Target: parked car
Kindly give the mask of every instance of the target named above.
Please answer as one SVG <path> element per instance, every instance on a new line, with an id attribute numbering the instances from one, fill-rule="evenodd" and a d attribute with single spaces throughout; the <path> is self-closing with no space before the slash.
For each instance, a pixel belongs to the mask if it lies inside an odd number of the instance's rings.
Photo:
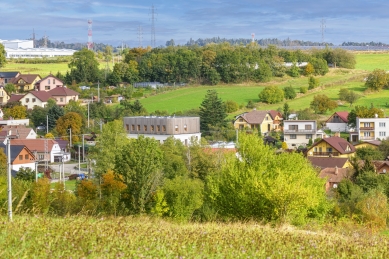
<path id="1" fill-rule="evenodd" d="M 72 174 L 68 176 L 68 179 L 71 180 L 83 180 L 87 178 L 84 173 L 80 173 L 82 174 Z"/>
<path id="2" fill-rule="evenodd" d="M 42 125 L 35 128 L 38 130 L 42 130 L 42 131 L 46 129 L 46 127 Z"/>

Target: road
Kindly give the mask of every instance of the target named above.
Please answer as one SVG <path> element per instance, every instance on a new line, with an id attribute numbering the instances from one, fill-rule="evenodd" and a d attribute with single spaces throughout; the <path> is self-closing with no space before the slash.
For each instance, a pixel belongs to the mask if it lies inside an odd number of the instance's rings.
<path id="1" fill-rule="evenodd" d="M 78 163 L 66 163 L 64 164 L 65 170 L 65 176 L 67 176 L 71 174 L 79 173 L 79 169 L 75 169 L 75 167 L 78 167 Z M 61 166 L 63 165 L 59 163 L 57 164 L 51 164 L 50 166 L 55 172 L 59 172 L 60 170 L 60 164 Z M 58 181 L 58 177 L 59 177 L 58 173 L 54 174 L 52 174 L 52 182 Z M 80 171 L 81 172 L 86 173 L 88 172 L 82 171 Z"/>

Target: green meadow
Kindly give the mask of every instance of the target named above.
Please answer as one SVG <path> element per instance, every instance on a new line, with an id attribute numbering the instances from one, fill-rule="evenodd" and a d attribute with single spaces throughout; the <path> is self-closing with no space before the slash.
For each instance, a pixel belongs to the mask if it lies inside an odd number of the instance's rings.
<path id="1" fill-rule="evenodd" d="M 362 53 L 356 53 L 356 69 L 371 71 L 372 71 L 377 68 L 387 70 L 389 70 L 389 52 L 364 52 Z"/>

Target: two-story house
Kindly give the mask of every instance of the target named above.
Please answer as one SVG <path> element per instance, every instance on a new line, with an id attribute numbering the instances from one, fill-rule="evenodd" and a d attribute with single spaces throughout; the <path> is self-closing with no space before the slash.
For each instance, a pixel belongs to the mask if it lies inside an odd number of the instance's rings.
<path id="1" fill-rule="evenodd" d="M 261 110 L 253 110 L 236 116 L 234 123 L 234 128 L 237 129 L 243 130 L 244 129 L 253 129 L 260 130 L 262 134 L 266 134 L 274 129 L 273 120 L 269 112 Z"/>
<path id="2" fill-rule="evenodd" d="M 77 101 L 79 96 L 79 93 L 64 86 L 65 87 L 58 87 L 54 88 L 47 92 L 47 93 L 51 95 L 54 100 L 56 100 L 57 105 L 62 106 L 66 105 L 68 104 L 70 100 Z"/>
<path id="3" fill-rule="evenodd" d="M 11 83 L 13 79 L 19 76 L 21 74 L 18 72 L 0 72 L 0 86 L 4 86 L 9 83 Z"/>
<path id="4" fill-rule="evenodd" d="M 19 102 L 28 109 L 33 109 L 34 106 L 45 107 L 46 107 L 48 100 L 53 97 L 47 92 L 43 91 L 31 91 L 24 95 L 12 95 L 9 101 L 10 102 L 14 102 L 18 101 Z"/>
<path id="5" fill-rule="evenodd" d="M 11 83 L 15 85 L 16 89 L 20 92 L 24 92 L 32 90 L 35 88 L 35 83 L 42 79 L 41 78 L 40 75 L 36 74 L 20 74 L 15 78 L 11 80 Z"/>
<path id="6" fill-rule="evenodd" d="M 43 78 L 35 83 L 35 89 L 39 91 L 49 91 L 55 88 L 64 86 L 64 83 L 58 78 L 51 74 Z"/>
<path id="7" fill-rule="evenodd" d="M 301 146 L 305 147 L 309 142 L 311 138 L 313 142 L 317 138 L 323 138 L 324 132 L 320 130 L 317 130 L 317 122 L 314 120 L 284 120 L 283 124 L 285 125 L 283 130 L 284 134 L 284 140 L 287 144 L 289 149 L 297 148 Z"/>
<path id="8" fill-rule="evenodd" d="M 326 128 L 332 131 L 333 132 L 349 132 L 350 128 L 348 126 L 348 114 L 350 114 L 346 111 L 338 111 L 340 112 L 336 112 L 330 116 L 330 117 L 326 122 Z"/>
<path id="9" fill-rule="evenodd" d="M 354 156 L 356 150 L 354 146 L 346 140 L 342 138 L 336 136 L 325 138 L 324 138 L 319 141 L 315 143 L 309 148 L 307 152 L 307 156 L 317 156 L 330 157 L 349 158 L 353 156 Z"/>
<path id="10" fill-rule="evenodd" d="M 129 138 L 138 138 L 139 135 L 143 135 L 147 137 L 153 138 L 161 142 L 161 143 L 170 137 L 181 140 L 182 143 L 189 146 L 193 138 L 196 141 L 200 141 L 201 137 L 200 128 L 200 117 L 174 117 L 170 116 L 166 117 L 152 116 L 136 116 L 134 117 L 124 117 L 123 121 L 125 129 Z"/>
<path id="11" fill-rule="evenodd" d="M 389 118 L 378 118 L 376 115 L 376 118 L 356 118 L 356 129 L 355 133 L 351 137 L 353 142 L 366 141 L 379 140 L 386 139 L 389 135 Z"/>
<path id="12" fill-rule="evenodd" d="M 33 170 L 35 170 L 35 158 L 32 152 L 24 145 L 13 145 L 11 142 L 10 151 L 11 169 L 17 171 L 21 168 L 29 168 Z M 0 148 L 2 148 L 4 153 L 8 156 L 7 153 L 7 148 L 5 144 L 1 142 L 0 144 Z"/>
<path id="13" fill-rule="evenodd" d="M 46 139 L 12 139 L 11 141 L 11 145 L 23 145 L 25 146 L 36 156 L 37 160 L 42 161 L 47 161 L 50 163 L 57 161 L 59 161 L 59 158 L 62 157 L 62 153 L 63 153 L 59 145 L 55 140 L 50 139 L 44 140 Z M 67 159 L 65 162 L 68 161 Z"/>
<path id="14" fill-rule="evenodd" d="M 13 137 L 11 138 L 22 139 L 36 139 L 37 135 L 34 129 L 26 127 L 25 125 L 3 125 L 0 131 L 0 141 L 6 138 L 6 136 L 10 134 Z"/>
<path id="15" fill-rule="evenodd" d="M 276 131 L 282 131 L 283 129 L 283 118 L 282 114 L 278 111 L 274 110 L 270 110 L 269 113 L 273 121 L 273 130 Z"/>
<path id="16" fill-rule="evenodd" d="M 3 85 L 0 85 L 0 105 L 4 105 L 9 101 L 10 97 L 6 91 L 5 90 Z"/>

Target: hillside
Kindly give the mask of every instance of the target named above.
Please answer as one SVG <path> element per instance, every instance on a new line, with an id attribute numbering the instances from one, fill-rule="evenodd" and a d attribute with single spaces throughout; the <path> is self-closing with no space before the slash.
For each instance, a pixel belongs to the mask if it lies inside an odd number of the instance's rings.
<path id="1" fill-rule="evenodd" d="M 0 251 L 0 258 L 388 258 L 389 254 L 388 249 L 389 241 L 386 236 L 362 232 L 345 225 L 334 226 L 326 231 L 308 231 L 289 226 L 283 227 L 275 227 L 263 226 L 253 222 L 241 223 L 173 223 L 158 219 L 143 217 L 94 218 L 81 216 L 60 218 L 21 216 L 16 216 L 13 223 L 7 222 L 5 217 L 0 217 L 0 246 L 4 249 Z"/>

